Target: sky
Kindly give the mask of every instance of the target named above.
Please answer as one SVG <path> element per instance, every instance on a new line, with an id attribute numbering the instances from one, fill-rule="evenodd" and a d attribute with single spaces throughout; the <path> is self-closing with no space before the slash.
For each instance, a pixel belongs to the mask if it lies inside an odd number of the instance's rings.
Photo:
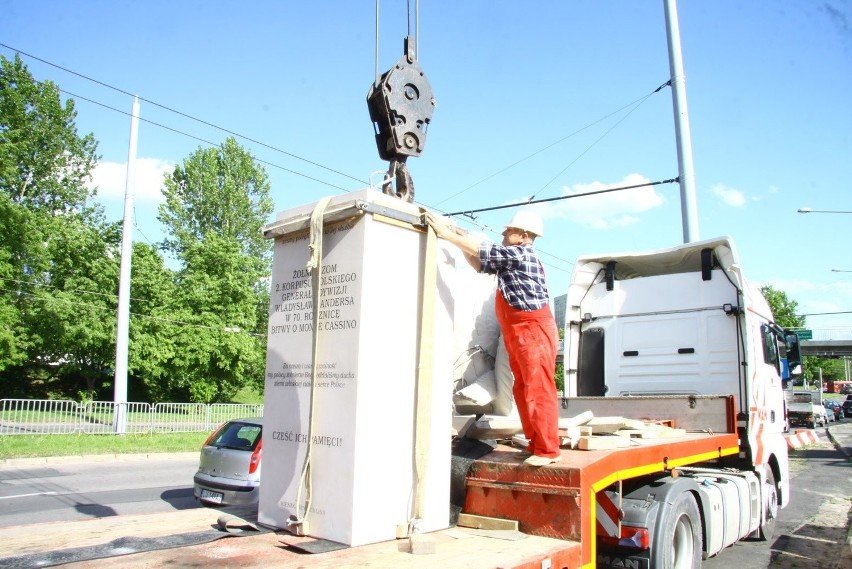
<path id="1" fill-rule="evenodd" d="M 403 55 L 403 38 L 416 33 L 419 59 L 437 102 L 422 155 L 408 160 L 418 203 L 446 214 L 675 178 L 679 171 L 671 88 L 662 86 L 670 79 L 664 0 L 420 2 L 416 20 L 402 0 L 381 1 L 377 35 L 375 1 L 131 1 L 2 0 L 0 54 L 10 59 L 18 51 L 36 80 L 52 80 L 76 103 L 78 133 L 95 135 L 101 159 L 93 178 L 109 219 L 122 219 L 133 93 L 140 97 L 134 240 L 154 243 L 163 237 L 157 217 L 163 175 L 196 151 L 234 137 L 268 169 L 276 213 L 369 186 L 372 172 L 387 170 L 376 149 L 366 98 L 377 71 L 384 73 Z M 687 107 L 694 162 L 697 227 L 690 227 L 693 240 L 731 236 L 748 279 L 786 292 L 818 339 L 852 338 L 852 292 L 852 212 L 852 202 L 852 1 L 811 1 L 681 0 L 678 7 Z M 684 242 L 680 187 L 668 184 L 536 204 L 545 221 L 545 235 L 535 243 L 544 261 L 551 297 L 566 293 L 574 262 L 581 255 L 671 248 Z M 496 241 L 513 208 L 456 217 L 460 225 Z"/>

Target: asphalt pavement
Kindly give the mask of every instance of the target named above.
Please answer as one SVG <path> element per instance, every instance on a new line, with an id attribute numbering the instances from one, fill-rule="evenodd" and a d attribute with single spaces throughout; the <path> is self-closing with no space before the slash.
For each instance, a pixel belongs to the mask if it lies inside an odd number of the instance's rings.
<path id="1" fill-rule="evenodd" d="M 833 445 L 847 457 L 847 460 L 852 460 L 852 418 L 848 418 L 843 420 L 830 423 L 825 429 L 826 434 Z M 852 524 L 848 524 L 845 543 L 839 544 L 840 548 L 837 567 L 840 569 L 852 569 Z"/>

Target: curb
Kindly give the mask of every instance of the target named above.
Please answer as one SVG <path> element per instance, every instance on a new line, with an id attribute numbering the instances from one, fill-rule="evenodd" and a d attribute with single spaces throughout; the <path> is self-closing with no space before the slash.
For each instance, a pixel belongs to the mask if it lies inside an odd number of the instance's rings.
<path id="1" fill-rule="evenodd" d="M 185 460 L 199 457 L 199 450 L 190 452 L 158 453 L 116 454 L 78 455 L 22 458 L 0 459 L 0 469 L 7 467 L 23 467 L 50 464 L 72 464 L 86 462 L 93 462 L 97 463 L 123 461 L 166 460 Z"/>
<path id="2" fill-rule="evenodd" d="M 839 442 L 832 433 L 830 429 L 826 427 L 826 433 L 829 439 L 833 446 L 844 454 L 848 458 L 852 458 L 852 450 L 846 447 L 839 443 Z"/>

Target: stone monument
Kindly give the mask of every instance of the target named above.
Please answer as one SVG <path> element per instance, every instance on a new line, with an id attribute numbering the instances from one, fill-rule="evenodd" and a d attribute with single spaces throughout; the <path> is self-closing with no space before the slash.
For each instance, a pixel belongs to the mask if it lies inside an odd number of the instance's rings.
<path id="1" fill-rule="evenodd" d="M 265 236 L 274 240 L 264 404 L 263 458 L 258 521 L 272 527 L 300 530 L 304 534 L 352 546 L 395 539 L 406 526 L 422 533 L 449 526 L 450 447 L 452 422 L 453 302 L 440 253 L 437 261 L 426 259 L 427 238 L 418 207 L 370 189 L 331 198 L 324 210 L 318 290 L 313 291 L 313 274 L 306 268 L 310 255 L 309 221 L 316 203 L 278 213 L 277 221 L 264 228 Z M 424 303 L 424 279 L 433 271 L 433 303 Z M 424 428 L 416 429 L 418 412 L 429 414 Z M 315 327 L 317 348 L 313 350 Z"/>

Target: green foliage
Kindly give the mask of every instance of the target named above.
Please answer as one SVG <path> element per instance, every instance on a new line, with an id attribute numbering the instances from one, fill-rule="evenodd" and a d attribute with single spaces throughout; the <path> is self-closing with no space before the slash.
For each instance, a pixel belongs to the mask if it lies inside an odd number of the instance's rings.
<path id="1" fill-rule="evenodd" d="M 783 328 L 801 329 L 806 327 L 806 317 L 797 314 L 798 306 L 797 302 L 788 298 L 784 292 L 768 286 L 761 287 L 761 291 L 769 303 L 773 313 L 776 323 Z M 803 379 L 813 385 L 819 381 L 820 368 L 822 370 L 823 380 L 836 379 L 845 379 L 845 372 L 842 360 L 820 358 L 813 356 L 804 356 L 803 361 Z"/>
<path id="2" fill-rule="evenodd" d="M 3 294 L 0 303 L 0 373 L 0 385 L 24 378 L 45 376 L 38 368 L 54 375 L 75 375 L 89 391 L 114 355 L 114 300 L 104 294 L 115 291 L 117 231 L 103 220 L 102 210 L 91 201 L 94 191 L 85 185 L 98 158 L 93 134 L 78 136 L 75 124 L 76 113 L 72 99 L 62 104 L 58 88 L 51 82 L 36 82 L 17 55 L 12 62 L 0 56 L 0 235 L 3 248 L 0 259 Z"/>
<path id="3" fill-rule="evenodd" d="M 783 328 L 803 328 L 805 325 L 806 318 L 797 314 L 798 304 L 797 302 L 788 298 L 785 292 L 777 290 L 770 285 L 765 285 L 759 289 L 767 301 L 772 311 L 775 322 Z"/>
<path id="4" fill-rule="evenodd" d="M 564 363 L 557 363 L 555 368 L 554 379 L 556 385 L 557 391 L 564 393 Z M 559 328 L 558 331 L 559 339 L 564 341 L 564 328 Z"/>
<path id="5" fill-rule="evenodd" d="M 822 358 L 814 356 L 806 356 L 804 364 L 804 378 L 812 386 L 818 384 L 821 370 L 823 381 L 836 380 L 846 380 L 845 360 L 834 358 Z"/>
<path id="6" fill-rule="evenodd" d="M 135 401 L 170 401 L 168 391 L 160 387 L 169 380 L 170 362 L 175 356 L 175 330 L 181 325 L 175 324 L 176 294 L 175 272 L 165 267 L 164 260 L 155 247 L 144 243 L 134 243 L 132 257 L 128 359 L 128 372 L 131 377 L 128 381 L 129 395 L 135 390 Z"/>
<path id="7" fill-rule="evenodd" d="M 57 85 L 36 81 L 16 55 L 14 62 L 0 56 L 0 261 L 0 397 L 76 397 L 79 393 L 111 399 L 116 347 L 117 298 L 120 258 L 120 224 L 105 221 L 102 209 L 92 201 L 96 191 L 87 185 L 97 160 L 95 136 L 76 134 L 74 100 L 61 101 Z M 133 247 L 128 358 L 128 389 L 131 400 L 226 401 L 242 389 L 262 390 L 268 298 L 267 282 L 272 245 L 262 238 L 261 229 L 273 209 L 267 172 L 230 137 L 219 148 L 199 149 L 164 179 L 165 202 L 158 213 L 169 234 L 162 246 L 181 264 L 179 270 L 168 269 L 158 248 L 137 242 Z"/>
<path id="8" fill-rule="evenodd" d="M 273 211 L 273 203 L 269 195 L 270 185 L 265 168 L 257 164 L 252 156 L 238 144 L 234 138 L 228 138 L 220 147 L 205 149 L 200 148 L 175 169 L 172 175 L 166 179 L 163 193 L 167 201 L 160 207 L 158 219 L 166 225 L 170 235 L 164 243 L 166 249 L 181 257 L 194 245 L 205 242 L 209 236 L 215 235 L 239 245 L 240 253 L 248 258 L 257 259 L 264 267 L 268 264 L 271 247 L 264 239 L 260 231 L 266 219 Z"/>
<path id="9" fill-rule="evenodd" d="M 263 239 L 261 229 L 273 209 L 267 172 L 230 137 L 219 148 L 198 150 L 183 162 L 165 182 L 165 203 L 161 205 L 159 218 L 170 230 L 164 246 L 183 264 L 176 278 L 175 313 L 182 315 L 178 319 L 193 326 L 175 330 L 173 337 L 173 357 L 169 363 L 168 384 L 159 386 L 167 393 L 200 402 L 227 401 L 248 382 L 254 388 L 262 385 L 265 362 L 265 335 L 257 335 L 254 331 L 265 330 L 268 294 L 260 284 L 268 277 L 272 246 Z"/>
<path id="10" fill-rule="evenodd" d="M 17 54 L 13 62 L 0 56 L 0 174 L 0 188 L 15 204 L 25 204 L 32 210 L 54 216 L 75 212 L 93 193 L 85 185 L 98 158 L 95 152 L 97 144 L 92 134 L 78 137 L 75 124 L 76 113 L 73 101 L 69 99 L 63 106 L 60 100 L 58 87 L 50 81 L 42 83 L 35 81 Z"/>

